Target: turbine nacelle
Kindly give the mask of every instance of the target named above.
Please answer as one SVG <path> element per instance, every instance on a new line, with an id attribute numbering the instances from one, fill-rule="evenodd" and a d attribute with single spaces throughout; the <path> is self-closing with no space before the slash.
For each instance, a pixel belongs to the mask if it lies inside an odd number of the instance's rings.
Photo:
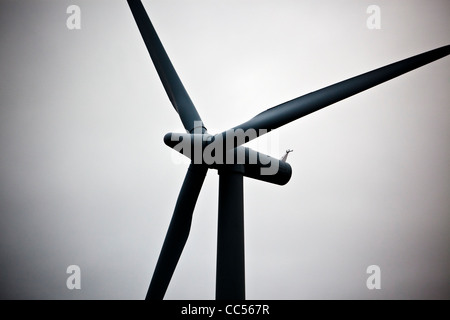
<path id="1" fill-rule="evenodd" d="M 239 170 L 244 176 L 255 179 L 280 185 L 284 185 L 290 180 L 292 173 L 292 168 L 288 163 L 254 150 L 250 148 L 241 146 L 236 147 L 234 141 L 244 137 L 230 136 L 224 140 L 222 135 L 201 134 L 179 133 L 169 133 L 164 136 L 164 141 L 166 145 L 177 151 L 190 159 L 193 164 L 204 165 L 211 169 L 224 170 Z"/>

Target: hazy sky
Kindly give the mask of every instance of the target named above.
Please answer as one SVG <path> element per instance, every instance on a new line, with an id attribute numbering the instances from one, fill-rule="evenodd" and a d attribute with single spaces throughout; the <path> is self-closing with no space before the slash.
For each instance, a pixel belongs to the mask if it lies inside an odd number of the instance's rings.
<path id="1" fill-rule="evenodd" d="M 188 164 L 184 158 L 163 144 L 163 135 L 168 132 L 183 132 L 183 128 L 159 80 L 126 1 L 0 1 L 0 299 L 144 299 Z M 245 203 L 246 293 L 247 299 L 395 299 L 450 298 L 450 56 L 291 123 L 253 142 L 250 146 L 278 158 L 289 148 L 294 150 L 288 159 L 294 171 L 291 181 L 282 187 L 248 179 L 244 181 Z M 217 133 L 241 123 L 265 109 L 323 87 L 370 70 L 450 43 L 450 1 L 351 0 L 331 1 L 270 0 L 198 1 L 143 1 L 169 55 L 210 133 Z M 166 299 L 215 299 L 218 174 L 210 169 L 194 212 L 191 234 L 167 292 Z M 373 3 L 381 8 L 381 30 L 368 30 L 366 8 Z M 381 290 L 368 290 L 366 268 L 372 264 L 381 267 Z M 66 7 L 74 4 L 81 8 L 81 30 L 68 30 Z M 69 290 L 66 285 L 68 265 L 78 265 L 81 270 L 81 290 Z"/>

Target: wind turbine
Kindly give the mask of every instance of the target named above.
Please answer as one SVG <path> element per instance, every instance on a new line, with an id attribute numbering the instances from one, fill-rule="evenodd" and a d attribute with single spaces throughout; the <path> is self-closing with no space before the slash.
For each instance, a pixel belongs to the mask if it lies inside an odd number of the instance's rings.
<path id="1" fill-rule="evenodd" d="M 292 172 L 291 166 L 286 162 L 287 154 L 293 150 L 288 150 L 283 158 L 279 160 L 242 146 L 245 143 L 275 129 L 309 114 L 434 61 L 444 57 L 450 53 L 450 45 L 431 50 L 348 79 L 283 103 L 260 113 L 248 121 L 219 134 L 210 135 L 175 70 L 140 0 L 127 0 L 130 8 L 149 53 L 166 92 L 173 106 L 178 113 L 187 133 L 169 133 L 163 138 L 166 144 L 190 158 L 191 162 L 177 200 L 174 211 L 146 297 L 146 299 L 163 299 L 168 286 L 189 235 L 193 212 L 208 169 L 217 169 L 219 174 L 219 195 L 216 285 L 216 300 L 230 299 L 241 300 L 245 299 L 244 238 L 243 197 L 243 176 L 281 185 L 286 184 L 290 179 Z M 271 164 L 277 168 L 276 172 L 267 173 Z M 204 156 L 207 150 L 211 151 L 209 159 Z"/>

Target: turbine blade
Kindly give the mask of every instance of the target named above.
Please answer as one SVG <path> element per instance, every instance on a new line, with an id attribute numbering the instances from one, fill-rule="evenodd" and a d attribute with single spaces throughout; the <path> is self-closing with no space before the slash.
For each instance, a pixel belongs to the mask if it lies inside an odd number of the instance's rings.
<path id="1" fill-rule="evenodd" d="M 206 131 L 202 124 L 198 125 L 202 120 L 183 85 L 172 64 L 153 26 L 140 0 L 127 0 L 142 37 L 153 62 L 165 90 L 173 106 L 178 113 L 185 129 L 189 132 L 193 132 L 194 128 L 202 128 L 202 132 Z"/>
<path id="2" fill-rule="evenodd" d="M 216 136 L 215 139 L 225 139 L 236 136 L 236 130 L 240 129 L 246 132 L 250 129 L 256 130 L 256 134 L 248 135 L 245 141 L 242 139 L 237 139 L 238 143 L 233 145 L 235 147 L 247 142 L 263 134 L 316 111 L 387 81 L 446 56 L 450 53 L 450 44 L 385 66 L 326 87 L 271 108 L 257 115 L 248 121 L 240 125 L 226 131 Z"/>
<path id="3" fill-rule="evenodd" d="M 161 300 L 164 296 L 188 237 L 191 225 L 192 217 L 196 202 L 204 181 L 208 169 L 204 166 L 191 164 L 188 170 L 177 200 L 175 208 L 162 248 L 148 291 L 146 296 L 146 300 Z"/>

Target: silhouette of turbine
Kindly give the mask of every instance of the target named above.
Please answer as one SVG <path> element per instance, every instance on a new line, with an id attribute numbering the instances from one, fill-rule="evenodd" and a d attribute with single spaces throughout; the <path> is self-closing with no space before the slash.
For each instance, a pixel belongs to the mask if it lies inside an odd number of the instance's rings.
<path id="1" fill-rule="evenodd" d="M 146 297 L 146 299 L 163 299 L 189 234 L 194 208 L 208 169 L 217 169 L 219 173 L 219 196 L 216 286 L 216 299 L 245 300 L 244 237 L 243 198 L 243 176 L 281 185 L 286 184 L 290 179 L 292 171 L 291 167 L 286 161 L 289 150 L 281 160 L 273 158 L 245 147 L 241 145 L 270 131 L 330 105 L 446 56 L 450 53 L 450 44 L 388 65 L 337 83 L 286 102 L 262 112 L 246 122 L 214 136 L 209 134 L 205 126 L 174 68 L 140 0 L 127 0 L 142 37 L 170 101 L 177 112 L 187 133 L 179 134 L 167 133 L 163 140 L 167 145 L 180 151 L 179 144 L 183 142 L 183 154 L 191 158 L 191 162 L 177 200 L 174 211 Z M 198 150 L 202 155 L 208 148 L 216 150 L 213 163 L 203 157 L 196 159 L 194 155 Z M 278 171 L 268 174 L 265 170 L 273 163 Z"/>

